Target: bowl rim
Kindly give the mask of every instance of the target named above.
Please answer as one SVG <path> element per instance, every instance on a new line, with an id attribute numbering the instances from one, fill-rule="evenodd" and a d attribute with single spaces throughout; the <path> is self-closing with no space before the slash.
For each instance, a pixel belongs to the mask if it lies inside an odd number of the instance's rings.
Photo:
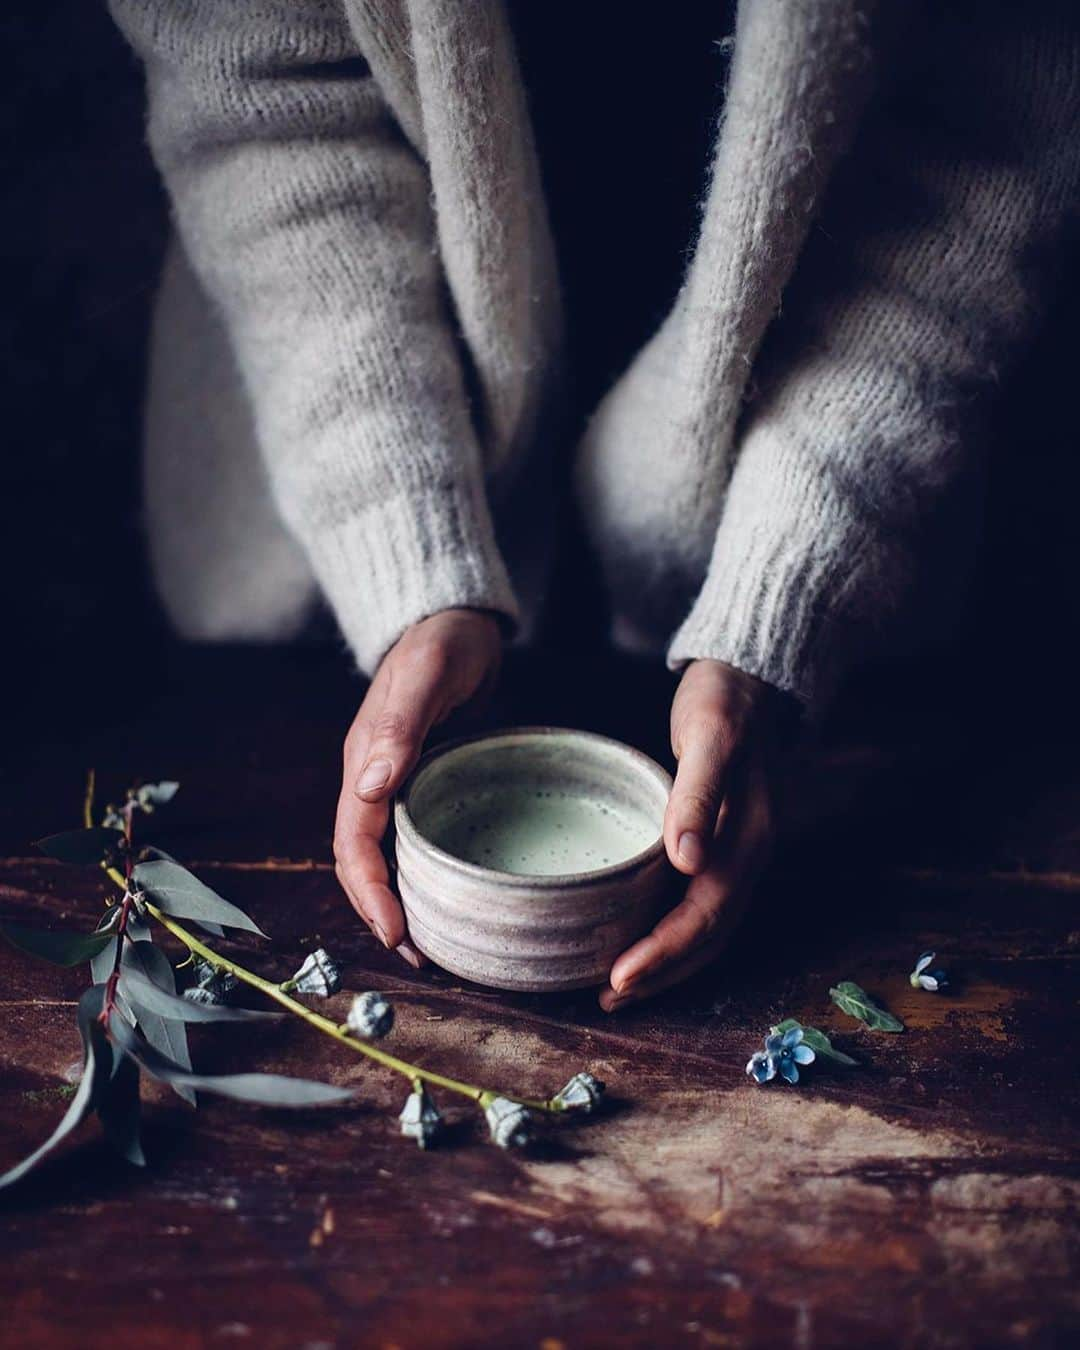
<path id="1" fill-rule="evenodd" d="M 471 878 L 497 882 L 504 887 L 526 889 L 578 888 L 609 881 L 641 867 L 665 854 L 662 826 L 655 840 L 644 849 L 621 862 L 590 870 L 555 874 L 513 873 L 483 866 L 458 857 L 435 844 L 417 826 L 408 808 L 408 799 L 416 780 L 432 762 L 463 746 L 483 741 L 493 741 L 516 736 L 574 736 L 612 747 L 627 757 L 664 786 L 669 796 L 673 786 L 672 776 L 663 766 L 642 751 L 619 740 L 599 733 L 568 727 L 545 725 L 521 725 L 466 735 L 437 745 L 423 755 L 402 786 L 395 802 L 394 819 L 396 834 L 453 870 Z"/>

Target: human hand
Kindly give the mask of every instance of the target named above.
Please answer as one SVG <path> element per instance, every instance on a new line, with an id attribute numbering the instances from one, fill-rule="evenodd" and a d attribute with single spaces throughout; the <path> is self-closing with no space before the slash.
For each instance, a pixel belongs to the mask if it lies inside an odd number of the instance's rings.
<path id="1" fill-rule="evenodd" d="M 651 932 L 618 957 L 599 1001 L 610 1012 L 683 980 L 710 962 L 723 948 L 748 905 L 754 885 L 768 857 L 773 835 L 769 773 L 778 720 L 779 697 L 772 687 L 724 663 L 700 659 L 687 666 L 677 690 L 671 711 L 671 744 L 679 766 L 664 818 L 664 843 L 673 866 L 692 879 L 681 902 L 665 915 Z"/>
<path id="2" fill-rule="evenodd" d="M 407 962 L 419 967 L 421 957 L 408 942 L 402 907 L 390 888 L 388 868 L 380 846 L 389 821 L 391 799 L 417 761 L 429 730 L 496 680 L 501 662 L 502 638 L 494 615 L 481 610 L 453 609 L 437 613 L 408 628 L 380 664 L 347 735 L 344 748 L 344 772 L 334 831 L 335 872 L 353 907 L 387 948 L 397 949 Z"/>

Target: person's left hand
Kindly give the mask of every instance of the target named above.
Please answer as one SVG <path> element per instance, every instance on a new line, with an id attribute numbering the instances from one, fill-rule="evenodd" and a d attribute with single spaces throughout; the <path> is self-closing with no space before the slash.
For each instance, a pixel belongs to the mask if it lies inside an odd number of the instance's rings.
<path id="1" fill-rule="evenodd" d="M 397 950 L 406 962 L 419 967 L 421 956 L 407 940 L 405 917 L 399 900 L 391 888 L 389 871 L 382 844 L 391 816 L 391 798 L 417 763 L 429 730 L 452 712 L 482 695 L 498 676 L 503 643 L 497 618 L 490 612 L 461 608 L 436 612 L 408 628 L 382 660 L 345 739 L 342 782 L 334 830 L 335 872 L 351 904 L 385 946 Z"/>
<path id="2" fill-rule="evenodd" d="M 777 721 L 778 695 L 772 687 L 722 662 L 698 659 L 684 670 L 671 711 L 671 744 L 679 766 L 664 821 L 664 843 L 673 866 L 692 879 L 681 902 L 668 912 L 651 932 L 618 957 L 599 1001 L 607 1012 L 653 994 L 695 973 L 719 954 L 745 911 L 769 852 L 773 834 L 769 772 Z"/>

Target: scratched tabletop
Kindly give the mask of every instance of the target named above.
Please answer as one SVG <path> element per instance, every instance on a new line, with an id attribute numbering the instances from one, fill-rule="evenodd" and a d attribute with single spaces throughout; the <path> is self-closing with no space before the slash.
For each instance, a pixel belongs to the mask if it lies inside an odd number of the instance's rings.
<path id="1" fill-rule="evenodd" d="M 398 1010 L 389 1048 L 443 1072 L 543 1097 L 584 1068 L 607 1081 L 611 1108 L 599 1119 L 557 1130 L 524 1155 L 496 1151 L 469 1103 L 445 1102 L 453 1125 L 444 1146 L 425 1154 L 396 1133 L 406 1084 L 297 1023 L 192 1030 L 194 1062 L 208 1072 L 258 1068 L 303 1074 L 357 1089 L 356 1104 L 299 1114 L 205 1098 L 197 1111 L 143 1080 L 145 1170 L 118 1160 L 91 1121 L 20 1186 L 0 1198 L 0 1344 L 6 1347 L 414 1347 L 1076 1345 L 1079 1334 L 1076 962 L 1080 947 L 1080 798 L 1060 746 L 1035 747 L 1022 773 L 985 758 L 841 738 L 802 755 L 784 782 L 786 841 L 745 925 L 720 965 L 645 1007 L 606 1017 L 591 994 L 503 996 L 430 968 L 415 972 L 376 945 L 338 894 L 328 850 L 341 738 L 357 689 L 319 658 L 240 654 L 191 657 L 154 698 L 35 743 L 8 771 L 0 846 L 0 917 L 87 927 L 98 915 L 107 880 L 33 856 L 33 838 L 78 824 L 84 770 L 92 763 L 107 795 L 134 779 L 179 778 L 177 801 L 154 821 L 154 837 L 271 934 L 269 942 L 235 942 L 261 973 L 283 979 L 316 944 L 328 947 L 344 969 L 344 989 L 329 1006 L 342 1019 L 353 990 L 382 989 Z M 0 1171 L 33 1149 L 60 1117 L 80 1058 L 73 1009 L 88 975 L 38 964 L 0 943 Z M 619 698 L 580 695 L 570 680 L 513 680 L 492 720 L 563 722 L 615 733 L 662 757 L 670 676 L 636 667 L 618 677 Z M 855 1069 L 809 1071 L 799 1086 L 751 1084 L 743 1067 L 769 1025 L 789 1016 L 819 1027 L 860 1062 Z M 829 1003 L 828 988 L 855 979 L 906 1022 L 901 1035 L 868 1032 Z M 912 990 L 907 973 L 927 948 L 954 978 L 943 996 Z"/>

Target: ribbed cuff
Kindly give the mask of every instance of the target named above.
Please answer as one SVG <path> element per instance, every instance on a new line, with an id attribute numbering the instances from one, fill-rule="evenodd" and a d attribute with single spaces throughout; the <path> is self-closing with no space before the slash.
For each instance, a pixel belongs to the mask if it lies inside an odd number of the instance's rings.
<path id="1" fill-rule="evenodd" d="M 509 637 L 519 621 L 518 604 L 496 542 L 482 483 L 452 480 L 443 484 L 404 490 L 372 506 L 311 530 L 306 541 L 312 565 L 359 667 L 370 676 L 388 650 L 409 626 L 448 607 L 491 610 L 502 617 Z"/>
<path id="2" fill-rule="evenodd" d="M 806 457 L 800 465 L 776 443 L 747 446 L 732 481 L 706 578 L 693 606 L 668 647 L 668 666 L 676 670 L 695 659 L 721 660 L 795 696 L 812 719 L 819 715 L 843 672 L 847 656 L 844 632 L 853 594 L 866 578 L 867 541 L 834 501 L 825 501 L 820 468 Z"/>

